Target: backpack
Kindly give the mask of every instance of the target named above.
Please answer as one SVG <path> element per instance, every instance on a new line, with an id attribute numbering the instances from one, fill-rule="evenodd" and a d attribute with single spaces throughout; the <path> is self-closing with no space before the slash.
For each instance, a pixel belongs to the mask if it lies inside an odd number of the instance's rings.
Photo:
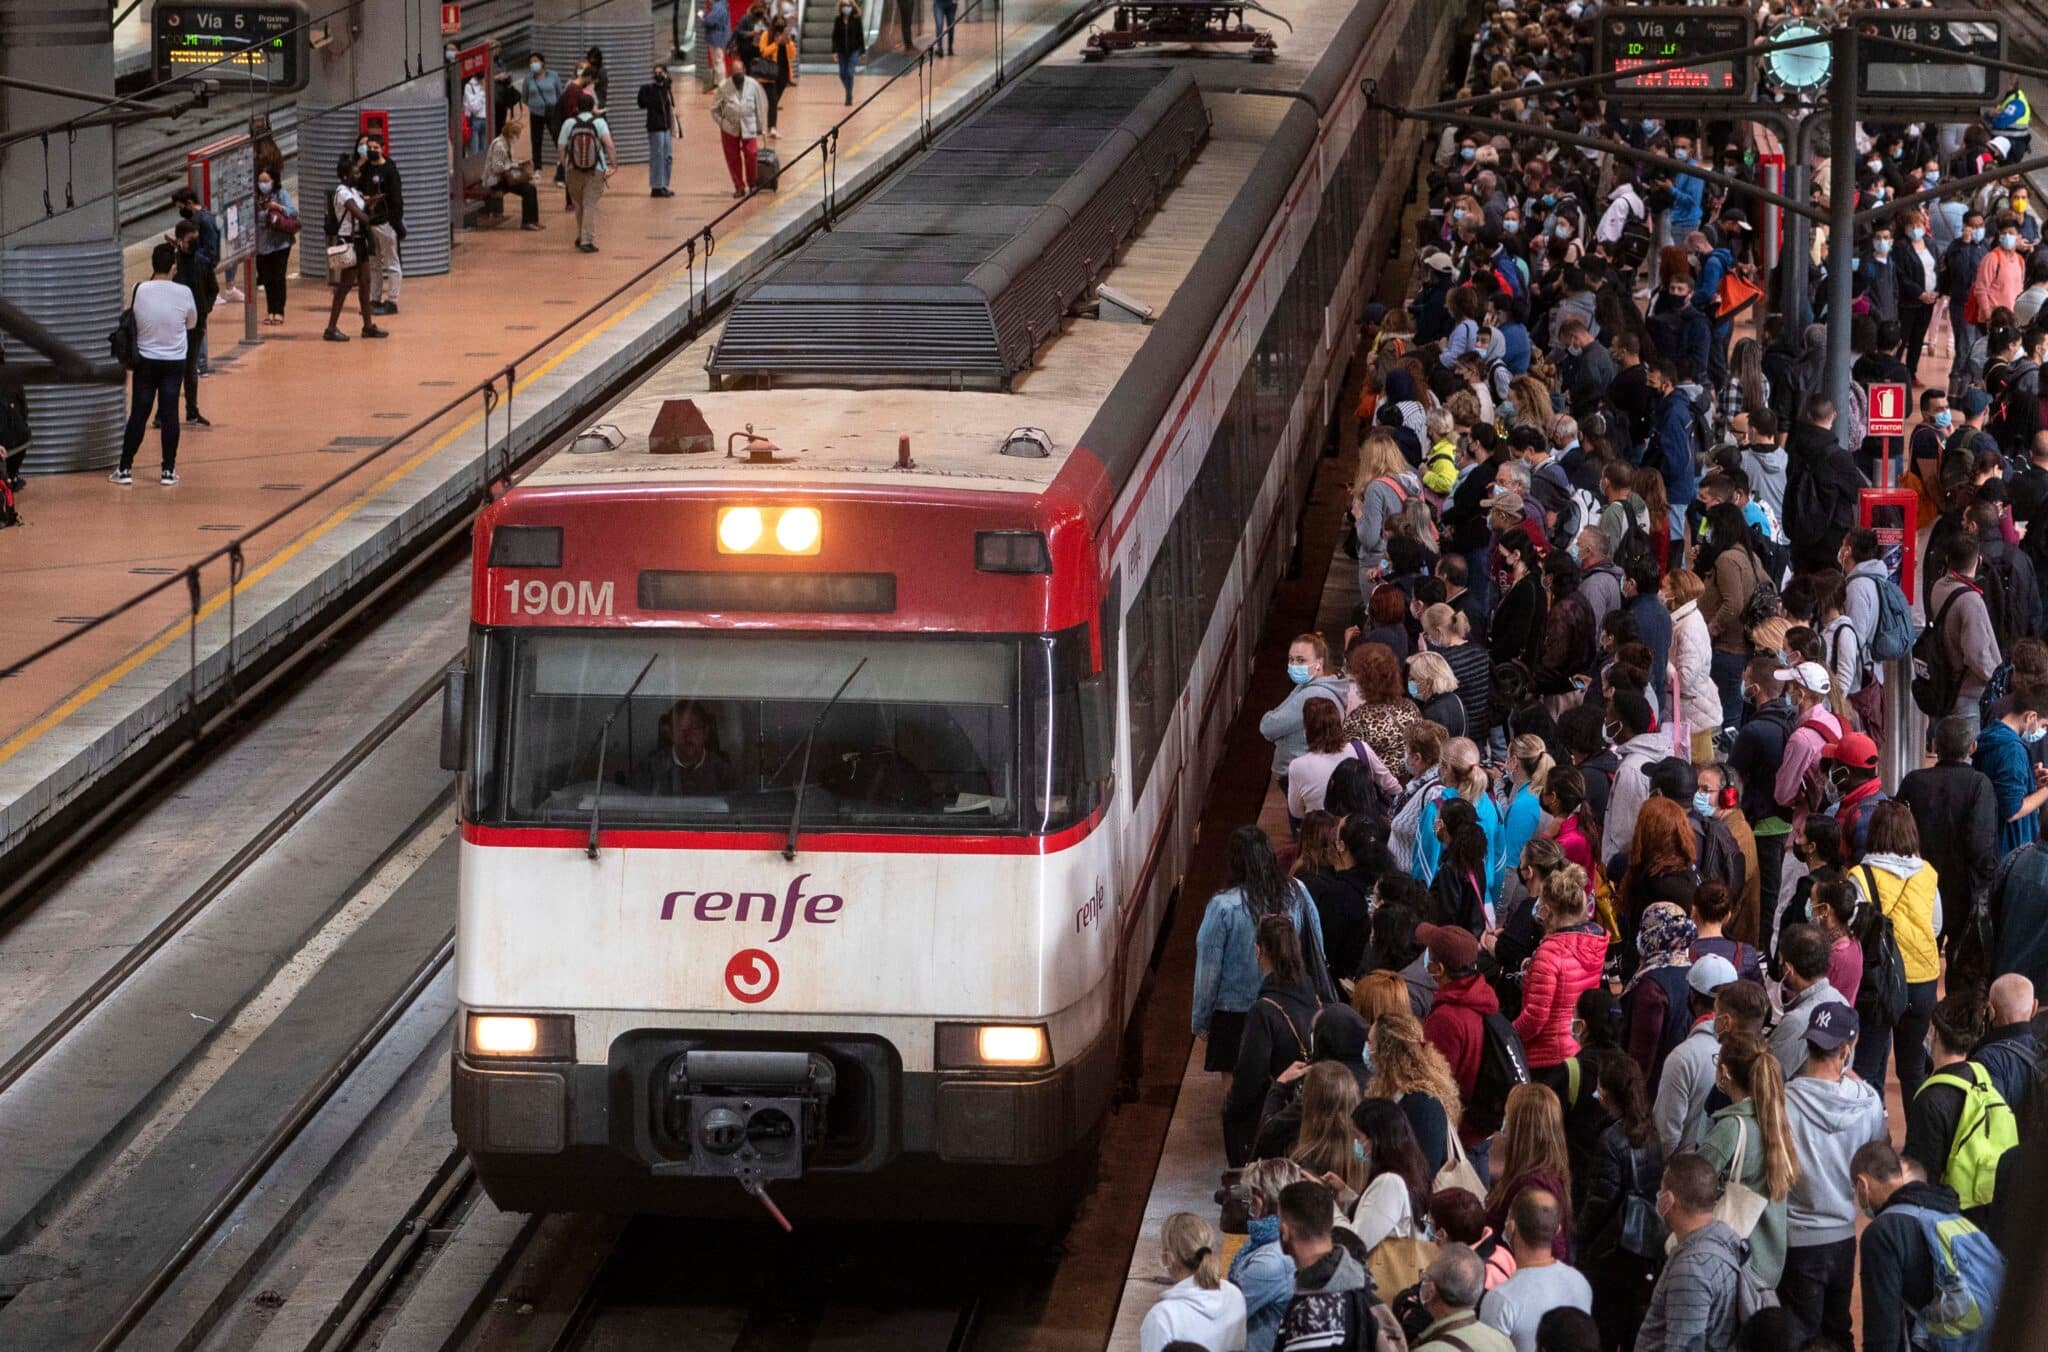
<path id="1" fill-rule="evenodd" d="M 1872 928 L 1862 944 L 1864 967 L 1858 994 L 1857 1006 L 1861 1015 L 1877 1026 L 1892 1027 L 1902 1017 L 1907 1005 L 1907 984 L 1903 968 L 1903 958 L 1898 947 L 1890 918 L 1884 915 L 1877 899 L 1878 894 L 1871 867 L 1866 864 L 1861 866 L 1868 892 L 1866 903 L 1873 912 Z"/>
<path id="2" fill-rule="evenodd" d="M 110 353 L 114 360 L 125 369 L 133 371 L 139 363 L 139 330 L 134 307 L 140 283 L 131 292 L 131 304 L 124 310 L 108 338 Z"/>
<path id="3" fill-rule="evenodd" d="M 1750 558 L 1756 578 L 1751 594 L 1745 601 L 1740 614 L 1740 619 L 1746 629 L 1752 629 L 1779 613 L 1781 604 L 1778 588 L 1749 540 L 1745 540 L 1744 547 Z"/>
<path id="4" fill-rule="evenodd" d="M 592 172 L 599 168 L 602 158 L 602 141 L 595 128 L 594 119 L 587 119 L 579 115 L 569 130 L 566 149 L 566 157 L 570 167 L 583 172 Z"/>
<path id="5" fill-rule="evenodd" d="M 1411 494 L 1395 476 L 1387 475 L 1373 481 L 1388 487 L 1396 496 L 1399 506 L 1393 518 L 1410 528 L 1418 539 L 1433 553 L 1438 552 L 1439 538 L 1434 518 L 1427 503 L 1420 494 Z"/>
<path id="6" fill-rule="evenodd" d="M 1621 233 L 1612 248 L 1615 265 L 1627 272 L 1632 272 L 1641 266 L 1650 253 L 1654 243 L 1647 221 L 1648 211 L 1646 206 L 1640 215 L 1632 210 L 1627 211 Z"/>
<path id="7" fill-rule="evenodd" d="M 1961 673 L 1944 650 L 1942 635 L 1946 618 L 1958 600 L 1971 589 L 1958 585 L 1940 607 L 1933 621 L 1914 642 L 1912 654 L 1914 672 L 1911 691 L 1915 704 L 1931 719 L 1938 719 L 1952 712 L 1960 690 Z"/>
<path id="8" fill-rule="evenodd" d="M 1704 392 L 1689 398 L 1697 464 L 1707 458 L 1719 439 L 1713 429 L 1711 409 L 1711 396 Z"/>
<path id="9" fill-rule="evenodd" d="M 1977 1062 L 1964 1062 L 1971 1078 L 1949 1071 L 1938 1072 L 1923 1082 L 1920 1092 L 1936 1082 L 1962 1090 L 1964 1101 L 1941 1180 L 1957 1194 L 1963 1209 L 1986 1206 L 1993 1200 L 1998 1163 L 2005 1153 L 2019 1142 L 2014 1111 L 1993 1083 L 1988 1070 Z"/>
<path id="10" fill-rule="evenodd" d="M 1482 1047 L 1472 1095 L 1465 1107 L 1465 1121 L 1482 1133 L 1500 1129 L 1508 1095 L 1515 1087 L 1531 1082 L 1531 1074 L 1522 1042 L 1512 1022 L 1496 1011 L 1482 1016 Z"/>
<path id="11" fill-rule="evenodd" d="M 1946 1215 L 1908 1204 L 1895 1204 L 1886 1208 L 1917 1221 L 1934 1262 L 1935 1300 L 1915 1314 L 1914 1345 L 1928 1347 L 1933 1352 L 1977 1352 L 1990 1346 L 1992 1328 L 2005 1278 L 2005 1262 L 1995 1243 L 1974 1224 L 1960 1215 Z"/>
<path id="12" fill-rule="evenodd" d="M 1981 589 L 2001 657 L 2009 657 L 2012 642 L 2017 638 L 2026 636 L 2032 627 L 2029 618 L 2018 615 L 2018 588 L 2012 564 L 2008 558 L 1985 556 L 1981 560 L 1976 581 Z"/>
<path id="13" fill-rule="evenodd" d="M 1888 577 L 1872 578 L 1867 574 L 1862 577 L 1876 587 L 1877 593 L 1877 618 L 1873 634 L 1868 645 L 1868 658 L 1874 662 L 1890 662 L 1906 657 L 1914 647 L 1914 628 L 1909 604 L 1898 584 Z"/>
<path id="14" fill-rule="evenodd" d="M 1775 586 L 1790 574 L 1790 547 L 1774 539 L 1764 528 L 1752 524 L 1747 527 L 1747 548 L 1754 558 L 1760 563 L 1763 573 Z"/>
<path id="15" fill-rule="evenodd" d="M 1575 538 L 1578 531 L 1578 504 L 1573 490 L 1566 486 L 1561 486 L 1556 477 L 1540 472 L 1531 477 L 1531 491 L 1541 508 L 1553 518 L 1547 533 L 1552 541 L 1568 542 Z"/>
<path id="16" fill-rule="evenodd" d="M 1642 567 L 1655 567 L 1655 550 L 1647 531 L 1633 512 L 1624 509 L 1624 534 L 1616 546 L 1613 560 L 1626 577 Z"/>

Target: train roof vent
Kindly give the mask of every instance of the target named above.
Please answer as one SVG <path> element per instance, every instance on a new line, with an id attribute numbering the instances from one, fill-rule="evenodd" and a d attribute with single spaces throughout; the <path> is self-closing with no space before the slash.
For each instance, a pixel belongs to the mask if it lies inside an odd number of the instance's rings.
<path id="1" fill-rule="evenodd" d="M 1042 67 L 1005 88 L 989 105 L 917 158 L 888 187 L 742 289 L 706 365 L 715 382 L 747 376 L 890 384 L 932 382 L 1004 387 L 1057 331 L 1061 315 L 1083 297 L 1206 137 L 1210 119 L 1193 79 L 1179 67 Z"/>

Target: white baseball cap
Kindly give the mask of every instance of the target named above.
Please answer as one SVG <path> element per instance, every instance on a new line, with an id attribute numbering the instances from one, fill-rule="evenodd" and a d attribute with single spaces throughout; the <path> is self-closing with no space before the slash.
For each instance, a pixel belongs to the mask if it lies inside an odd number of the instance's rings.
<path id="1" fill-rule="evenodd" d="M 1831 693 L 1831 680 L 1826 668 L 1817 662 L 1805 661 L 1793 667 L 1777 669 L 1774 673 L 1775 680 L 1800 685 L 1814 694 L 1825 695 Z"/>

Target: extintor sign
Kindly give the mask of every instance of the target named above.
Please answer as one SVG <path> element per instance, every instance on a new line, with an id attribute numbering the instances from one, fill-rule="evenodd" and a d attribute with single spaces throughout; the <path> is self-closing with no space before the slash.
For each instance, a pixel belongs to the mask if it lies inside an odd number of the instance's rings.
<path id="1" fill-rule="evenodd" d="M 1896 438 L 1905 436 L 1907 413 L 1907 385 L 1900 383 L 1879 383 L 1868 386 L 1868 404 L 1867 435 L 1873 437 L 1885 437 Z"/>

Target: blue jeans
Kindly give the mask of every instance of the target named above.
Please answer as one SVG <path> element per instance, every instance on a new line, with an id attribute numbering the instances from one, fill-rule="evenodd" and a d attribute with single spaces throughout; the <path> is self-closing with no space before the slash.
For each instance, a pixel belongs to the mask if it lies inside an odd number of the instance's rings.
<path id="1" fill-rule="evenodd" d="M 177 404 L 186 366 L 182 359 L 165 360 L 143 357 L 138 359 L 132 375 L 130 408 L 123 439 L 119 468 L 130 471 L 149 424 L 153 404 L 160 412 L 162 419 L 161 438 L 163 470 L 174 471 L 181 430 Z"/>
<path id="2" fill-rule="evenodd" d="M 672 151 L 673 137 L 670 131 L 650 131 L 648 135 L 649 149 L 649 182 L 651 190 L 668 190 L 670 182 L 673 158 Z"/>
<path id="3" fill-rule="evenodd" d="M 956 38 L 958 0 L 935 0 L 934 9 L 936 24 L 934 50 L 948 56 L 953 55 Z"/>
<path id="4" fill-rule="evenodd" d="M 853 90 L 854 74 L 860 53 L 856 52 L 843 52 L 836 57 L 839 77 L 844 90 L 846 106 L 851 106 L 853 99 Z"/>
<path id="5" fill-rule="evenodd" d="M 1937 1000 L 1937 981 L 1927 981 L 1907 984 L 1908 1004 L 1896 1026 L 1888 1028 L 1865 1022 L 1852 1060 L 1855 1073 L 1881 1095 L 1885 1092 L 1886 1061 L 1895 1059 L 1904 1103 L 1910 1104 L 1930 1072 L 1928 1053 L 1924 1044 Z"/>

